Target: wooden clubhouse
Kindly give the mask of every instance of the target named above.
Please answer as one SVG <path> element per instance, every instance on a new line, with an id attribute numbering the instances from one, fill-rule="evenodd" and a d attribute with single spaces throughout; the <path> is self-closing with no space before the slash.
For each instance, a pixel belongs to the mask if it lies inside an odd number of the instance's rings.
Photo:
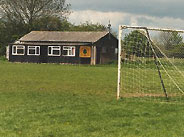
<path id="1" fill-rule="evenodd" d="M 43 63 L 60 63 L 81 64 L 89 64 L 93 65 L 98 64 L 103 64 L 117 59 L 118 39 L 111 34 L 111 33 L 107 31 L 99 32 L 70 32 L 50 31 L 33 31 L 28 34 L 24 36 L 14 43 L 10 44 L 7 49 L 7 54 L 9 61 L 14 62 L 20 62 Z"/>

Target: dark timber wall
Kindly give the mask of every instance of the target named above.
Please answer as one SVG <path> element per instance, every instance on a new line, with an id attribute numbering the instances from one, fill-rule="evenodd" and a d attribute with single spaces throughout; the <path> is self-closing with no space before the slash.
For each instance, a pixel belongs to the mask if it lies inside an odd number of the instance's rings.
<path id="1" fill-rule="evenodd" d="M 112 61 L 117 60 L 117 54 L 115 54 L 115 49 L 118 48 L 118 40 L 111 34 L 109 34 L 99 40 L 95 45 L 97 46 L 97 64 L 102 64 L 107 63 Z M 104 51 L 105 49 L 105 53 Z"/>
<path id="2" fill-rule="evenodd" d="M 22 62 L 41 63 L 61 63 L 80 64 L 90 64 L 91 60 L 91 58 L 80 58 L 79 55 L 80 50 L 80 46 L 75 46 L 76 50 L 75 51 L 75 55 L 74 57 L 66 56 L 62 56 L 63 46 L 61 46 L 61 56 L 48 56 L 48 46 L 43 45 L 41 46 L 40 47 L 40 56 L 32 55 L 27 55 L 28 46 L 25 45 L 25 55 L 12 55 L 12 45 L 10 45 L 9 48 L 9 61 L 14 62 Z M 95 43 L 94 44 L 93 42 L 93 46 L 96 46 L 96 64 L 102 64 L 107 63 L 114 60 L 117 60 L 117 54 L 115 54 L 115 49 L 118 48 L 118 40 L 111 34 L 109 34 L 99 40 Z M 88 45 L 88 46 L 92 46 L 92 45 Z M 36 44 L 35 46 L 37 46 Z M 52 46 L 54 46 L 53 44 Z"/>
<path id="3" fill-rule="evenodd" d="M 79 52 L 79 48 L 81 47 L 77 46 L 76 45 L 75 55 L 74 57 L 66 56 L 62 56 L 62 50 L 61 51 L 61 56 L 48 56 L 48 46 L 40 46 L 40 56 L 32 55 L 27 55 L 27 50 L 28 46 L 25 46 L 25 55 L 12 55 L 12 46 L 9 46 L 10 49 L 9 50 L 10 54 L 9 59 L 9 61 L 14 62 L 22 62 L 39 63 L 69 63 L 78 64 L 80 63 Z M 61 50 L 62 48 L 63 50 L 63 46 L 61 46 Z"/>

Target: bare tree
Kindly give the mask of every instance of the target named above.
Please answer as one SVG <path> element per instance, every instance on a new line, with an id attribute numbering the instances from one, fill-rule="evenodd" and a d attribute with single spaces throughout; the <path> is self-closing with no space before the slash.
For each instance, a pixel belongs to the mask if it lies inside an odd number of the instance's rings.
<path id="1" fill-rule="evenodd" d="M 66 18 L 70 13 L 70 4 L 66 4 L 66 0 L 0 0 L 0 3 L 1 11 L 6 19 L 11 22 L 18 22 L 30 25 L 32 25 L 33 21 L 34 21 L 39 18 L 45 16 L 57 16 L 61 18 Z"/>
<path id="2" fill-rule="evenodd" d="M 181 35 L 177 32 L 161 32 L 159 35 L 158 39 L 158 43 L 159 41 L 161 45 L 162 44 L 165 48 L 166 49 L 171 49 L 175 46 L 184 43 L 182 41 L 183 39 Z"/>

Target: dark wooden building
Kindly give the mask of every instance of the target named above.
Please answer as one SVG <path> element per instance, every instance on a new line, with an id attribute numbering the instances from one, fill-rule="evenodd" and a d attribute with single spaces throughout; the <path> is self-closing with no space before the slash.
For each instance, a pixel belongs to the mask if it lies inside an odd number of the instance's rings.
<path id="1" fill-rule="evenodd" d="M 106 32 L 69 32 L 49 31 L 33 31 L 28 34 L 24 36 L 14 43 L 10 44 L 7 49 L 7 53 L 9 61 L 14 62 L 21 62 L 44 63 L 61 63 L 82 64 L 89 64 L 93 65 L 98 64 L 103 64 L 117 59 L 117 54 L 118 40 L 111 33 L 104 31 Z"/>

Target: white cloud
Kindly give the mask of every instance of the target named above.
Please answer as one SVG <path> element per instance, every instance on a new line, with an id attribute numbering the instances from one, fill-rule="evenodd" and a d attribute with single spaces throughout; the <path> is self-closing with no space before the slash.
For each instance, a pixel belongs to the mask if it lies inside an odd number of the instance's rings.
<path id="1" fill-rule="evenodd" d="M 130 25 L 133 26 L 138 26 L 138 20 L 135 16 L 131 16 L 130 19 Z"/>
<path id="2" fill-rule="evenodd" d="M 90 10 L 83 10 L 79 11 L 74 11 L 70 16 L 69 20 L 74 23 L 77 24 L 83 23 L 87 21 L 89 21 L 93 23 L 100 23 L 106 25 L 107 25 L 110 19 L 113 29 L 117 30 L 118 29 L 118 25 L 136 25 L 143 26 L 156 27 L 167 28 L 184 29 L 184 20 L 180 18 L 164 17 L 156 17 L 145 15 L 141 15 L 133 14 L 122 12 L 106 12 Z"/>
<path id="3" fill-rule="evenodd" d="M 93 23 L 99 23 L 108 25 L 109 19 L 112 22 L 112 24 L 117 25 L 118 25 L 119 21 L 125 19 L 126 19 L 127 14 L 123 14 L 119 12 L 105 12 L 95 11 L 89 10 L 85 10 L 83 11 L 74 11 L 70 16 L 69 20 L 76 24 L 85 23 L 83 22 L 89 21 Z"/>
<path id="4" fill-rule="evenodd" d="M 71 3 L 73 11 L 74 10 L 92 10 L 106 12 L 122 12 L 134 14 L 143 14 L 148 16 L 165 17 L 180 18 L 184 18 L 183 9 L 184 1 L 182 0 L 86 0 L 68 0 L 69 3 Z"/>

